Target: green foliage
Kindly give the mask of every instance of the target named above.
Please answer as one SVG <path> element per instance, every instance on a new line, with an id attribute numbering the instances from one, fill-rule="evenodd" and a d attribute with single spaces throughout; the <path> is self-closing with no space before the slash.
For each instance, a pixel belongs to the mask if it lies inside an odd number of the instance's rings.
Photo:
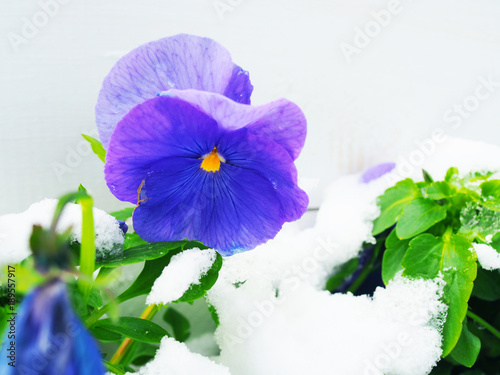
<path id="1" fill-rule="evenodd" d="M 163 316 L 164 321 L 169 324 L 172 328 L 174 337 L 177 341 L 182 342 L 186 341 L 190 336 L 190 324 L 188 320 L 180 313 L 176 310 L 171 307 L 168 308 Z"/>
<path id="2" fill-rule="evenodd" d="M 101 341 L 116 341 L 116 337 L 120 338 L 125 337 L 141 342 L 150 343 L 159 343 L 164 336 L 170 336 L 170 334 L 162 327 L 148 320 L 134 317 L 121 317 L 116 323 L 111 319 L 101 319 L 90 329 Z"/>
<path id="3" fill-rule="evenodd" d="M 102 145 L 102 143 L 96 139 L 90 136 L 82 134 L 82 137 L 90 143 L 92 151 L 101 159 L 101 161 L 105 162 L 106 151 Z"/>
<path id="4" fill-rule="evenodd" d="M 113 212 L 110 213 L 110 215 L 114 217 L 118 220 L 124 221 L 132 217 L 135 207 L 128 207 L 130 208 L 125 208 L 121 210 Z"/>
<path id="5" fill-rule="evenodd" d="M 492 172 L 472 173 L 460 177 L 457 168 L 449 168 L 444 181 L 436 181 L 424 170 L 424 181 L 416 183 L 409 179 L 403 180 L 387 190 L 379 199 L 380 215 L 374 222 L 373 235 L 380 234 L 386 229 L 396 225 L 385 241 L 385 250 L 382 263 L 382 278 L 385 285 L 401 271 L 404 277 L 431 279 L 439 277 L 445 281 L 442 301 L 449 307 L 443 329 L 443 357 L 447 357 L 450 363 L 441 365 L 432 373 L 450 373 L 454 365 L 473 366 L 481 352 L 481 343 L 484 335 L 476 332 L 476 324 L 482 324 L 487 330 L 492 332 L 489 339 L 500 338 L 497 328 L 480 318 L 473 324 L 467 320 L 470 298 L 476 298 L 490 302 L 500 300 L 500 273 L 478 269 L 476 254 L 473 249 L 473 243 L 488 243 L 500 251 L 500 180 L 490 180 Z"/>
<path id="6" fill-rule="evenodd" d="M 337 288 L 343 283 L 345 279 L 354 273 L 358 267 L 359 263 L 359 258 L 353 258 L 343 264 L 342 264 L 332 277 L 327 281 L 325 289 L 333 292 Z"/>
<path id="7" fill-rule="evenodd" d="M 211 267 L 204 276 L 201 277 L 198 284 L 191 284 L 190 288 L 184 293 L 182 297 L 173 302 L 191 302 L 200 298 L 204 296 L 208 290 L 210 290 L 217 280 L 219 272 L 222 266 L 223 261 L 222 256 L 218 253 L 216 253 L 216 258 L 214 262 Z"/>
<path id="8" fill-rule="evenodd" d="M 381 209 L 381 214 L 374 222 L 372 234 L 377 235 L 389 228 L 397 222 L 405 207 L 409 205 L 414 199 L 423 196 L 415 183 L 410 179 L 406 179 L 399 182 L 393 187 L 388 189 L 379 199 L 379 205 Z"/>

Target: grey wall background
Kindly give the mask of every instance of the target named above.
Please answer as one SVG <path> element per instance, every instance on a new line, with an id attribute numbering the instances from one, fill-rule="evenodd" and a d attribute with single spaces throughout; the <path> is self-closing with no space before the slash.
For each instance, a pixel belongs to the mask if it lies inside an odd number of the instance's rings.
<path id="1" fill-rule="evenodd" d="M 388 1 L 348 0 L 140 0 L 3 0 L 0 9 L 0 197 L 0 214 L 21 211 L 44 197 L 56 197 L 83 184 L 92 192 L 98 207 L 108 210 L 124 206 L 108 193 L 103 179 L 102 164 L 90 151 L 80 133 L 95 135 L 94 108 L 101 81 L 119 57 L 142 43 L 181 32 L 213 37 L 230 50 L 234 61 L 249 71 L 255 88 L 252 103 L 259 104 L 281 97 L 287 97 L 301 106 L 308 118 L 309 132 L 306 146 L 298 162 L 301 183 L 309 190 L 313 207 L 320 205 L 323 189 L 337 176 L 362 170 L 376 163 L 396 159 L 403 153 L 414 168 L 419 166 L 418 148 L 431 154 L 447 137 L 458 136 L 500 144 L 500 2 L 493 0 Z M 435 129 L 441 129 L 439 137 L 431 138 Z"/>

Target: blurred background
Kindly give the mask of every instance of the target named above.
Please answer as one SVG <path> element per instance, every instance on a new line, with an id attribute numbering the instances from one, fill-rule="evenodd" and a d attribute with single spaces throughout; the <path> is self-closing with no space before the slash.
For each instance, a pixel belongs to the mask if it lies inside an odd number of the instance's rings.
<path id="1" fill-rule="evenodd" d="M 359 171 L 378 163 L 407 157 L 410 165 L 418 167 L 417 153 L 430 154 L 450 137 L 461 137 L 500 144 L 500 4 L 498 0 L 389 0 L 181 0 L 3 0 L 0 12 L 0 202 L 0 214 L 23 211 L 32 203 L 47 197 L 56 197 L 83 184 L 94 196 L 96 206 L 108 211 L 125 206 L 109 193 L 104 181 L 102 162 L 92 152 L 80 133 L 96 136 L 94 109 L 101 83 L 114 63 L 123 55 L 143 43 L 178 33 L 190 33 L 214 38 L 231 52 L 234 62 L 249 71 L 255 89 L 251 102 L 258 105 L 283 96 L 295 102 L 304 110 L 308 121 L 308 136 L 305 147 L 297 163 L 301 185 L 310 193 L 312 208 L 320 204 L 325 187 L 338 176 Z"/>

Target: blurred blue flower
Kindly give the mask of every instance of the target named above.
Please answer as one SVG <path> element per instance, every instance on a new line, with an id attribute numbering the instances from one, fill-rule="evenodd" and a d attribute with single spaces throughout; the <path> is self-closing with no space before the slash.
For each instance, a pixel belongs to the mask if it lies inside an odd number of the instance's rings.
<path id="1" fill-rule="evenodd" d="M 15 320 L 12 324 L 15 328 L 15 338 L 6 335 L 2 352 L 9 356 L 2 355 L 0 370 L 1 375 L 25 374 L 30 375 L 98 375 L 105 374 L 100 352 L 94 340 L 84 327 L 73 311 L 67 295 L 66 287 L 63 281 L 59 279 L 55 279 L 33 291 L 24 299 L 20 306 L 18 314 L 12 316 Z"/>

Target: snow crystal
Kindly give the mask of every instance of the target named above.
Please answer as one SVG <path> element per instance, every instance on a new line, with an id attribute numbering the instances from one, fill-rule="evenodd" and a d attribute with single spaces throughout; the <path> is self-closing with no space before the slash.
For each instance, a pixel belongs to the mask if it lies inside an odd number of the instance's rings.
<path id="1" fill-rule="evenodd" d="M 25 212 L 17 214 L 9 214 L 0 216 L 0 264 L 18 263 L 30 255 L 29 240 L 33 225 L 41 225 L 46 228 L 50 227 L 52 219 L 58 200 L 54 199 L 45 199 L 30 206 Z M 104 258 L 120 251 L 124 242 L 124 235 L 116 219 L 100 209 L 94 208 L 93 213 L 94 217 L 96 254 L 97 258 Z M 70 203 L 65 207 L 56 229 L 60 233 L 72 226 L 72 240 L 80 242 L 82 233 L 82 218 L 81 205 Z"/>
<path id="2" fill-rule="evenodd" d="M 200 278 L 206 274 L 213 264 L 216 258 L 216 251 L 211 249 L 201 250 L 198 248 L 194 248 L 182 252 L 172 257 L 171 261 L 163 271 L 159 278 L 155 282 L 150 293 L 147 298 L 146 302 L 148 305 L 153 304 L 167 304 L 180 298 L 189 288 L 193 284 L 199 284 Z"/>
<path id="3" fill-rule="evenodd" d="M 483 269 L 490 270 L 500 269 L 500 254 L 492 247 L 488 245 L 484 244 L 480 244 L 474 243 L 473 246 L 478 258 L 479 263 Z"/>
<path id="4" fill-rule="evenodd" d="M 225 367 L 216 363 L 201 355 L 189 351 L 185 344 L 177 342 L 172 338 L 164 337 L 154 359 L 139 370 L 136 374 L 143 375 L 161 375 L 165 374 L 174 375 L 192 375 L 196 374 L 211 375 L 230 375 L 229 370 Z"/>

